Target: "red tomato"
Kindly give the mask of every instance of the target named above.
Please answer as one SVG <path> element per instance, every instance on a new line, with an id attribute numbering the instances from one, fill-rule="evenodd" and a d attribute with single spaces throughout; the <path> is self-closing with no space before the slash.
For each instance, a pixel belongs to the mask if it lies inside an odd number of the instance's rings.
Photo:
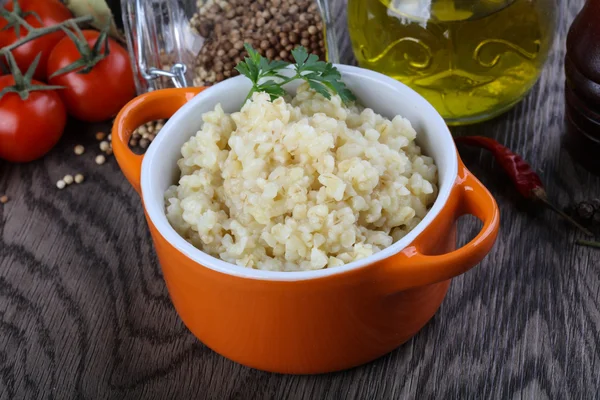
<path id="1" fill-rule="evenodd" d="M 53 33 L 46 35 L 24 44 L 11 51 L 20 69 L 24 74 L 39 52 L 43 53 L 34 76 L 37 80 L 43 80 L 47 79 L 46 68 L 48 58 L 52 49 L 65 35 L 61 30 Z M 25 20 L 34 27 L 51 26 L 71 18 L 71 12 L 58 0 L 20 0 L 19 3 L 23 13 L 30 12 L 35 12 L 41 20 L 41 24 L 34 15 L 25 16 Z M 0 16 L 0 48 L 11 44 L 17 40 L 15 29 L 11 28 L 1 31 L 7 25 L 7 21 Z M 9 11 L 13 11 L 13 1 L 4 6 Z M 24 37 L 27 33 L 26 29 L 21 26 L 20 33 L 20 37 Z"/>
<path id="2" fill-rule="evenodd" d="M 58 94 L 54 91 L 31 91 L 27 100 L 22 100 L 17 93 L 7 93 L 0 100 L 0 158 L 14 162 L 28 162 L 41 157 L 54 147 L 62 135 L 67 119 L 66 110 Z M 11 75 L 0 77 L 0 91 L 6 87 L 14 85 L 15 81 Z M 43 84 L 33 80 L 31 84 Z"/>
<path id="3" fill-rule="evenodd" d="M 122 107 L 135 96 L 136 90 L 128 53 L 125 49 L 112 39 L 108 39 L 110 54 L 95 65 L 91 71 L 87 73 L 71 72 L 48 79 L 51 85 L 58 85 L 66 87 L 58 92 L 66 106 L 69 114 L 78 119 L 88 122 L 97 122 L 106 120 L 117 114 Z M 81 57 L 74 43 L 68 38 L 64 38 L 56 46 L 51 53 L 47 69 L 50 76 L 55 72 L 73 63 Z M 84 30 L 83 35 L 92 48 L 99 36 L 99 32 L 91 30 Z"/>

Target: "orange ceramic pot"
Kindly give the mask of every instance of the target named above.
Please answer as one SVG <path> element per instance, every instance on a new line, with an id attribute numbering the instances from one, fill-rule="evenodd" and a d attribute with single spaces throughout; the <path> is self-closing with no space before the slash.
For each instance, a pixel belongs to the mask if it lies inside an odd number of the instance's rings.
<path id="1" fill-rule="evenodd" d="M 347 66 L 338 66 L 346 82 L 363 104 L 386 116 L 402 115 L 410 120 L 419 135 L 417 140 L 426 154 L 434 158 L 439 170 L 440 195 L 423 221 L 405 237 L 388 248 L 370 257 L 339 267 L 315 271 L 281 272 L 254 270 L 227 263 L 201 252 L 178 235 L 167 221 L 164 210 L 164 191 L 180 177 L 177 165 L 181 147 L 202 126 L 201 114 L 212 109 L 219 102 L 227 113 L 239 110 L 250 86 L 245 77 L 232 78 L 205 90 L 198 88 L 169 89 L 152 92 L 134 99 L 121 111 L 115 123 L 112 137 L 114 153 L 125 175 L 142 197 L 147 220 L 173 304 L 186 326 L 208 347 L 230 359 L 251 367 L 272 372 L 302 374 L 322 373 L 346 369 L 371 361 L 393 350 L 416 334 L 437 311 L 453 278 L 465 272 L 480 262 L 493 246 L 499 228 L 499 212 L 493 197 L 460 161 L 451 135 L 439 114 L 418 94 L 395 80 L 371 71 Z M 127 144 L 134 128 L 147 121 L 162 118 L 171 118 L 143 156 L 132 154 Z M 456 220 L 464 214 L 473 214 L 484 222 L 482 230 L 470 243 L 456 251 Z"/>

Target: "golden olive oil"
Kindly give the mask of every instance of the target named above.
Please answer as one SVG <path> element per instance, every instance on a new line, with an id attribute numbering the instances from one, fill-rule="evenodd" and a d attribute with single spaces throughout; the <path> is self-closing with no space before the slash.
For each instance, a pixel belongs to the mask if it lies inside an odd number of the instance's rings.
<path id="1" fill-rule="evenodd" d="M 552 0 L 348 0 L 349 28 L 354 52 L 360 65 L 395 78 L 411 87 L 427 99 L 450 124 L 456 125 L 476 122 L 491 118 L 507 110 L 523 98 L 539 77 L 550 48 L 554 25 L 554 10 Z"/>

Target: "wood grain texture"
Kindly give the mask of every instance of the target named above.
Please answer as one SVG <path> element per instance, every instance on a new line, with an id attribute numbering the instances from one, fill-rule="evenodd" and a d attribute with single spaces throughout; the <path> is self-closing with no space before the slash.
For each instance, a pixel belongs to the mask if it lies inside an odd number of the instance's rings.
<path id="1" fill-rule="evenodd" d="M 453 281 L 446 300 L 432 321 L 406 345 L 373 363 L 345 372 L 319 376 L 282 376 L 244 368 L 213 353 L 187 331 L 170 303 L 141 210 L 140 201 L 112 159 L 101 167 L 92 161 L 99 152 L 93 134 L 108 125 L 86 126 L 73 123 L 57 148 L 44 159 L 24 166 L 0 162 L 0 192 L 10 195 L 10 202 L 0 207 L 0 399 L 360 399 L 490 399 L 589 399 L 600 397 L 600 252 L 572 246 L 577 234 L 547 212 L 536 212 L 525 206 L 489 155 L 476 151 L 462 151 L 467 166 L 494 192 L 502 211 L 502 229 L 495 249 L 477 268 Z M 563 131 L 563 74 L 564 40 L 568 25 L 582 5 L 582 0 L 561 0 L 555 48 L 541 79 L 529 96 L 508 114 L 481 125 L 456 130 L 456 134 L 483 134 L 495 137 L 521 153 L 540 171 L 553 200 L 563 205 L 571 201 L 600 196 L 600 180 L 576 166 L 559 145 Z M 67 173 L 84 172 L 86 183 L 58 191 L 54 183 Z M 461 224 L 461 244 L 476 233 L 478 224 L 469 219 Z M 74 144 L 85 144 L 87 152 L 78 158 L 72 154 Z M 344 31 L 343 4 L 337 4 L 338 27 Z M 349 41 L 342 41 L 342 53 L 351 63 Z"/>

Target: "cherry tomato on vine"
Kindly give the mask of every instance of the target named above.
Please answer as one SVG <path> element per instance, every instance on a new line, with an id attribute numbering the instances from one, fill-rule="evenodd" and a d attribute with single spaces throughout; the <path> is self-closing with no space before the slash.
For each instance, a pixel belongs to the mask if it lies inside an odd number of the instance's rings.
<path id="1" fill-rule="evenodd" d="M 16 13 L 34 28 L 45 27 L 57 24 L 71 18 L 72 16 L 68 8 L 62 4 L 59 0 L 21 0 L 17 3 L 11 1 L 3 7 L 7 10 Z M 34 60 L 38 53 L 42 54 L 41 60 L 35 73 L 34 77 L 39 80 L 45 80 L 47 77 L 46 72 L 47 60 L 53 48 L 65 35 L 63 31 L 57 31 L 40 37 L 15 48 L 12 52 L 21 71 L 25 72 Z M 15 26 L 7 27 L 9 23 L 6 18 L 0 16 L 0 48 L 4 47 L 13 43 L 22 37 L 27 36 L 27 29 L 21 25 L 19 28 L 18 36 Z"/>
<path id="2" fill-rule="evenodd" d="M 74 32 L 59 42 L 52 51 L 48 61 L 49 84 L 63 86 L 63 90 L 58 91 L 70 115 L 80 120 L 88 122 L 97 122 L 106 120 L 115 115 L 130 100 L 135 96 L 136 90 L 128 53 L 124 48 L 115 41 L 106 37 L 106 34 L 91 30 L 83 30 L 78 38 Z M 74 40 L 79 40 L 79 47 L 75 44 Z M 64 73 L 65 69 L 70 72 Z M 96 45 L 99 40 L 100 44 Z"/>
<path id="3" fill-rule="evenodd" d="M 34 90 L 28 91 L 28 96 L 24 101 L 19 93 L 11 92 L 4 93 L 0 98 L 0 158 L 14 162 L 27 162 L 40 158 L 53 148 L 62 135 L 67 119 L 65 107 L 56 91 L 50 90 Z M 0 93 L 8 87 L 13 87 L 16 83 L 12 75 L 0 76 Z M 36 81 L 30 81 L 31 85 L 43 87 L 43 83 Z"/>

